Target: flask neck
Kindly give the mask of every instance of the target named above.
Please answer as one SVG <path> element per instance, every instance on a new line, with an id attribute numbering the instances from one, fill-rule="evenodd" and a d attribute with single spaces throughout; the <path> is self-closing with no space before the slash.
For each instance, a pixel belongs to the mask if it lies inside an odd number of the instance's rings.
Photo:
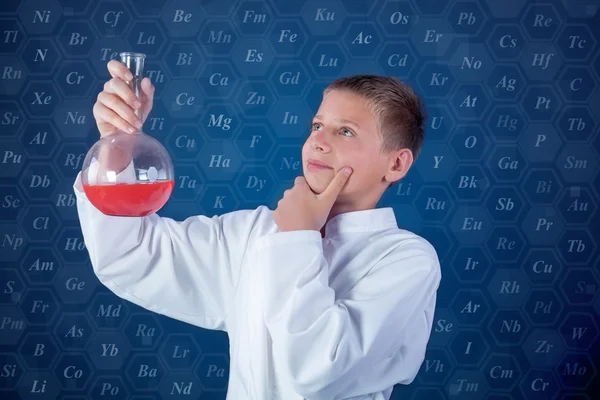
<path id="1" fill-rule="evenodd" d="M 138 99 L 141 99 L 142 92 L 141 83 L 144 77 L 144 70 L 145 54 L 141 53 L 127 52 L 122 52 L 120 55 L 121 62 L 127 67 L 133 76 L 132 81 L 125 81 Z M 144 121 L 141 108 L 134 110 L 137 117 L 142 121 Z"/>

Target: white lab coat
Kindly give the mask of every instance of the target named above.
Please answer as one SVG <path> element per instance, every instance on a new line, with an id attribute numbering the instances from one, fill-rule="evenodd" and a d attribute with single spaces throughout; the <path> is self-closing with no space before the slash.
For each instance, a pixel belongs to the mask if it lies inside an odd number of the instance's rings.
<path id="1" fill-rule="evenodd" d="M 230 369 L 227 400 L 364 400 L 388 400 L 395 384 L 408 384 L 413 381 L 423 361 L 432 326 L 437 290 L 441 276 L 439 261 L 432 245 L 414 233 L 398 228 L 392 208 L 381 208 L 340 214 L 327 222 L 325 239 L 316 231 L 279 232 L 270 209 L 264 206 L 251 210 L 240 210 L 213 217 L 193 216 L 181 222 L 155 215 L 136 218 L 105 216 L 88 202 L 82 189 L 80 172 L 74 184 L 80 223 L 93 268 L 99 280 L 118 296 L 151 311 L 207 329 L 227 331 L 230 342 Z M 119 182 L 134 179 L 129 168 L 119 175 Z"/>

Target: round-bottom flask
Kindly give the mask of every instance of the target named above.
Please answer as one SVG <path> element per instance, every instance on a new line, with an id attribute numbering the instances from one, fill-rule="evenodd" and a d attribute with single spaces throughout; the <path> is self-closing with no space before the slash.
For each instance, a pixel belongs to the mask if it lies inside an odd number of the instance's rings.
<path id="1" fill-rule="evenodd" d="M 133 134 L 120 131 L 103 137 L 92 146 L 86 155 L 82 169 L 82 184 L 87 197 L 96 208 L 106 215 L 136 217 L 150 215 L 163 207 L 171 195 L 174 185 L 174 174 L 172 160 L 164 146 L 159 141 L 139 130 Z M 140 97 L 145 55 L 140 53 L 120 53 L 121 61 L 127 66 L 133 75 L 133 80 L 129 84 L 136 96 Z M 136 113 L 142 120 L 139 108 Z"/>

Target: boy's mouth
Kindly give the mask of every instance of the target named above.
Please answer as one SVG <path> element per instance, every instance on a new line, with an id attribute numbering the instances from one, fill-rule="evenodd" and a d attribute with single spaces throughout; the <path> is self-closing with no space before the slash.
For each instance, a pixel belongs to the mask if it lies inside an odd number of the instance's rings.
<path id="1" fill-rule="evenodd" d="M 333 168 L 321 162 L 311 159 L 309 159 L 307 163 L 307 165 L 309 169 L 322 170 L 329 169 L 333 169 Z"/>

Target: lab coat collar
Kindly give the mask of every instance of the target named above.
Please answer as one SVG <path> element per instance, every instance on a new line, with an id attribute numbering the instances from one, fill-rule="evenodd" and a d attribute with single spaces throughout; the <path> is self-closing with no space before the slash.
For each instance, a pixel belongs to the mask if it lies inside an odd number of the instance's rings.
<path id="1" fill-rule="evenodd" d="M 398 227 L 393 208 L 388 207 L 380 208 L 347 212 L 339 214 L 329 220 L 325 226 L 325 239 L 342 233 L 353 232 L 368 232 L 389 229 Z"/>

